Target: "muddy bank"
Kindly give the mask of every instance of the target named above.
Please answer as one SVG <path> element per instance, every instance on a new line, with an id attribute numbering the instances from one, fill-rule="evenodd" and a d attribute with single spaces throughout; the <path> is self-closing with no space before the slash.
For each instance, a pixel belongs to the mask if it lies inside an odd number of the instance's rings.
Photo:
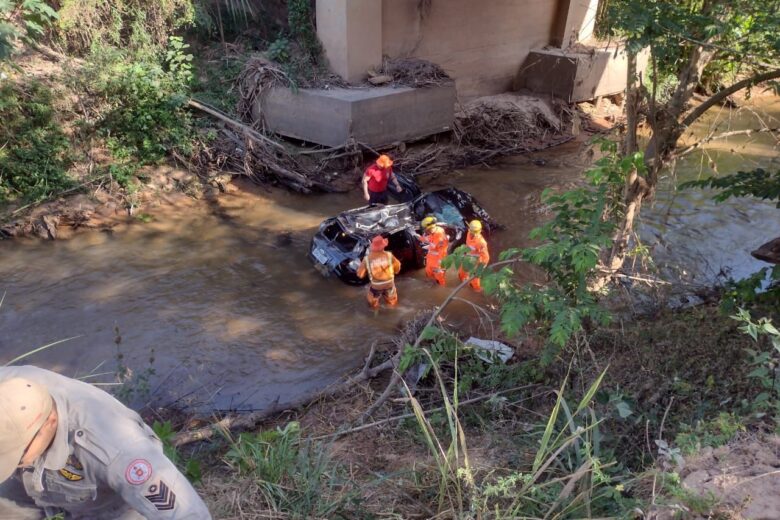
<path id="1" fill-rule="evenodd" d="M 230 176 L 215 177 L 209 182 L 204 182 L 196 175 L 176 166 L 145 167 L 138 175 L 145 180 L 129 192 L 117 186 L 100 185 L 86 193 L 65 194 L 53 200 L 31 205 L 11 205 L 5 208 L 0 216 L 0 239 L 33 238 L 47 240 L 72 238 L 76 233 L 87 231 L 109 232 L 139 222 L 164 215 L 169 207 L 185 211 L 197 204 L 199 200 L 217 197 L 230 181 Z"/>

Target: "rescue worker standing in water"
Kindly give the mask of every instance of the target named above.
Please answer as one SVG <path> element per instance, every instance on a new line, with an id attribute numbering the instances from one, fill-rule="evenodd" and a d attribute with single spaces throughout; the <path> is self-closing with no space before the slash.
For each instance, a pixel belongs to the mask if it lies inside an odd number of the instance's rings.
<path id="1" fill-rule="evenodd" d="M 468 256 L 472 257 L 478 265 L 488 265 L 490 258 L 487 244 L 482 234 L 482 223 L 478 220 L 473 220 L 469 223 L 467 235 L 466 244 L 469 249 Z M 471 288 L 478 292 L 482 292 L 480 277 L 474 277 L 470 282 Z M 461 267 L 458 273 L 459 278 L 462 282 L 469 277 L 469 273 Z"/>
<path id="2" fill-rule="evenodd" d="M 445 285 L 446 281 L 446 271 L 441 265 L 441 263 L 447 255 L 449 243 L 449 239 L 445 231 L 441 226 L 437 224 L 437 219 L 433 216 L 428 216 L 423 219 L 421 223 L 424 233 L 420 239 L 427 251 L 425 258 L 425 270 L 426 276 L 432 279 L 441 286 Z"/>
<path id="3" fill-rule="evenodd" d="M 382 297 L 389 306 L 395 306 L 398 301 L 397 292 L 394 281 L 395 275 L 399 273 L 401 266 L 400 262 L 391 252 L 385 251 L 389 241 L 379 234 L 372 239 L 370 249 L 358 267 L 357 276 L 361 279 L 368 275 L 370 283 L 366 295 L 369 306 L 373 309 L 378 308 Z"/>
<path id="4" fill-rule="evenodd" d="M 211 520 L 211 515 L 191 485 L 164 454 L 161 442 L 140 416 L 103 391 L 91 385 L 33 366 L 0 367 L 0 519 L 20 520 L 50 518 L 64 513 L 65 518 L 99 520 Z"/>
<path id="5" fill-rule="evenodd" d="M 387 188 L 389 181 L 392 181 L 397 193 L 401 193 L 403 191 L 399 182 L 392 169 L 393 161 L 388 155 L 380 155 L 373 165 L 368 167 L 363 176 L 362 184 L 365 200 L 372 204 L 388 204 L 388 193 Z"/>

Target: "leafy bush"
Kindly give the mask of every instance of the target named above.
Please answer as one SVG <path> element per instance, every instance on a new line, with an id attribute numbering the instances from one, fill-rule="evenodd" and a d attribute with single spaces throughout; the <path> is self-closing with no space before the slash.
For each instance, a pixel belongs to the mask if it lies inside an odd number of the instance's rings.
<path id="1" fill-rule="evenodd" d="M 615 143 L 602 142 L 602 150 L 608 153 L 585 174 L 589 185 L 558 194 L 546 189 L 541 198 L 550 208 L 554 216 L 550 221 L 532 231 L 530 237 L 541 242 L 539 246 L 523 249 L 511 249 L 501 253 L 499 260 L 506 264 L 521 260 L 541 268 L 550 282 L 542 286 L 527 284 L 520 286 L 514 282 L 514 272 L 507 264 L 495 273 L 490 267 L 475 265 L 466 254 L 466 248 L 460 248 L 443 262 L 445 266 L 462 266 L 482 279 L 485 292 L 501 301 L 501 327 L 508 336 L 515 336 L 526 326 L 535 325 L 548 339 L 542 362 L 549 364 L 566 343 L 589 322 L 604 324 L 610 319 L 608 313 L 598 305 L 597 296 L 589 289 L 589 284 L 597 274 L 601 251 L 612 243 L 616 218 L 621 210 L 620 195 L 627 174 L 634 168 L 643 169 L 641 154 L 622 159 L 617 155 Z"/>
<path id="2" fill-rule="evenodd" d="M 53 96 L 49 88 L 38 82 L 24 85 L 7 82 L 0 85 L 0 201 L 19 198 L 30 201 L 42 199 L 71 186 L 72 182 L 66 172 L 71 162 L 69 154 L 69 141 L 55 117 L 55 111 L 52 106 Z"/>
<path id="3" fill-rule="evenodd" d="M 288 0 L 288 22 L 292 38 L 296 40 L 312 62 L 316 62 L 321 54 L 322 51 L 320 42 L 317 36 L 313 21 L 314 17 L 311 9 L 312 3 L 308 0 Z"/>
<path id="4" fill-rule="evenodd" d="M 86 76 L 80 80 L 105 101 L 107 107 L 95 125 L 98 132 L 105 138 L 112 155 L 122 165 L 135 166 L 160 161 L 171 151 L 185 151 L 189 149 L 192 126 L 191 115 L 184 109 L 189 96 L 191 77 L 191 55 L 185 53 L 188 46 L 178 37 L 171 37 L 168 51 L 160 61 L 148 60 L 126 61 L 123 54 L 116 51 L 99 53 L 91 62 Z"/>
<path id="5" fill-rule="evenodd" d="M 291 59 L 290 41 L 284 37 L 279 37 L 270 44 L 267 49 L 268 57 L 272 60 L 282 64 L 288 63 Z"/>

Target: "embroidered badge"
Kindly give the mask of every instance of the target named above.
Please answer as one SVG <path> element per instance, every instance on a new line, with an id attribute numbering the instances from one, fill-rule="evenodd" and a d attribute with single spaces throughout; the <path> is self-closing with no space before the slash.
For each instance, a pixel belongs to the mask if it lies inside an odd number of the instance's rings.
<path id="1" fill-rule="evenodd" d="M 70 481 L 78 481 L 83 480 L 83 476 L 72 472 L 65 468 L 63 468 L 59 470 L 60 475 L 61 475 L 66 479 Z"/>
<path id="2" fill-rule="evenodd" d="M 70 481 L 80 481 L 84 479 L 83 472 L 83 467 L 81 463 L 72 455 L 70 455 L 67 460 L 65 467 L 59 470 L 60 475 L 66 479 Z"/>
<path id="3" fill-rule="evenodd" d="M 153 504 L 156 509 L 160 511 L 166 511 L 173 510 L 175 506 L 176 497 L 173 491 L 160 479 L 159 485 L 153 484 L 148 488 L 148 492 L 145 496 L 146 499 Z"/>
<path id="4" fill-rule="evenodd" d="M 125 473 L 126 479 L 131 485 L 141 485 L 150 479 L 152 475 L 152 466 L 149 461 L 142 459 L 136 459 L 128 466 Z"/>

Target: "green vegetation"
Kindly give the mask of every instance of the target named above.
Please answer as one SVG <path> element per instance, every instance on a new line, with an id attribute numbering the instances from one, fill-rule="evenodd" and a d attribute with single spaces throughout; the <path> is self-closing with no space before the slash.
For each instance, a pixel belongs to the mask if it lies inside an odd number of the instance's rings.
<path id="1" fill-rule="evenodd" d="M 354 486 L 332 461 L 326 446 L 302 440 L 299 423 L 291 422 L 284 427 L 255 434 L 241 434 L 236 440 L 228 439 L 231 447 L 225 455 L 225 461 L 241 475 L 248 479 L 255 479 L 262 496 L 249 500 L 259 500 L 273 511 L 283 513 L 294 519 L 315 518 L 344 518 L 343 513 L 348 506 L 355 508 L 355 499 L 358 495 Z"/>
<path id="2" fill-rule="evenodd" d="M 0 148 L 0 203 L 20 196 L 27 202 L 40 200 L 72 186 L 73 182 L 66 173 L 72 159 L 69 152 L 70 143 L 57 118 L 52 91 L 42 83 L 34 81 L 26 85 L 14 82 L 0 82 L 0 140 L 3 144 Z"/>
<path id="3" fill-rule="evenodd" d="M 168 44 L 170 38 L 176 31 L 189 26 L 194 22 L 194 7 L 191 0 L 64 0 L 60 3 L 55 31 L 52 36 L 54 40 L 76 55 L 85 55 L 110 48 L 121 49 L 127 59 L 153 57 Z"/>
<path id="4" fill-rule="evenodd" d="M 18 41 L 29 43 L 34 41 L 43 35 L 47 25 L 58 18 L 58 13 L 43 0 L 0 0 L 0 62 L 10 57 L 14 50 L 14 44 Z"/>
<path id="5" fill-rule="evenodd" d="M 504 333 L 512 338 L 532 324 L 538 334 L 547 338 L 547 348 L 543 357 L 545 365 L 551 363 L 560 350 L 587 325 L 605 325 L 609 320 L 609 314 L 597 303 L 597 296 L 589 288 L 598 274 L 601 251 L 610 245 L 621 210 L 618 204 L 624 178 L 632 169 L 643 168 L 641 154 L 620 160 L 614 143 L 601 142 L 602 151 L 607 154 L 584 174 L 589 185 L 557 194 L 545 190 L 542 199 L 551 209 L 553 215 L 549 222 L 531 232 L 529 237 L 542 244 L 531 248 L 504 251 L 500 256 L 501 264 L 512 264 L 519 260 L 540 268 L 548 281 L 545 285 L 527 284 L 520 286 L 513 283 L 514 271 L 507 265 L 494 272 L 488 267 L 474 265 L 465 254 L 465 247 L 446 260 L 447 265 L 462 266 L 482 278 L 486 294 L 496 297 L 501 303 L 501 325 Z"/>
<path id="6" fill-rule="evenodd" d="M 495 310 L 499 339 L 515 346 L 514 360 L 485 362 L 448 323 L 433 320 L 398 356 L 397 373 L 421 370 L 416 393 L 403 381 L 404 397 L 394 402 L 398 416 L 384 417 L 382 443 L 415 456 L 391 472 L 378 464 L 348 466 L 337 458 L 335 445 L 308 438 L 309 431 L 296 420 L 266 431 L 225 436 L 217 472 L 256 510 L 292 518 L 365 517 L 375 489 L 399 488 L 423 515 L 456 518 L 577 518 L 630 516 L 650 500 L 645 478 L 660 479 L 658 491 L 702 514 L 709 514 L 715 499 L 689 494 L 675 469 L 685 454 L 726 444 L 741 433 L 780 430 L 780 332 L 776 330 L 777 310 L 770 301 L 778 287 L 765 291 L 767 277 L 780 280 L 780 268 L 765 269 L 746 280 L 729 282 L 722 296 L 722 307 L 736 319 L 720 316 L 710 308 L 664 314 L 657 320 L 631 322 L 610 298 L 608 281 L 634 274 L 623 269 L 623 258 L 648 254 L 635 238 L 632 225 L 644 201 L 652 199 L 662 167 L 674 160 L 678 138 L 704 111 L 739 90 L 780 77 L 779 0 L 684 0 L 680 2 L 605 0 L 601 31 L 625 38 L 632 58 L 643 46 L 651 49 L 651 82 L 642 85 L 633 77 L 628 88 L 626 142 L 601 142 L 601 158 L 586 172 L 581 186 L 542 195 L 552 218 L 529 234 L 534 246 L 502 252 L 494 266 L 479 266 L 461 249 L 447 259 L 445 267 L 463 267 L 482 280 L 491 308 L 479 310 L 490 318 Z M 64 0 L 54 9 L 41 0 L 0 1 L 0 72 L 9 76 L 0 83 L 0 202 L 32 203 L 90 183 L 117 185 L 129 196 L 138 188 L 139 168 L 193 152 L 198 124 L 185 106 L 193 93 L 231 113 L 238 97 L 228 84 L 242 69 L 245 56 L 229 56 L 226 35 L 241 33 L 257 15 L 249 0 L 223 2 L 178 0 Z M 310 0 L 287 1 L 287 26 L 266 37 L 247 37 L 297 83 L 320 73 L 321 48 L 314 29 Z M 757 170 L 686 184 L 718 190 L 717 200 L 746 195 L 780 202 L 778 174 Z M 47 76 L 27 81 L 13 52 L 15 44 L 52 46 L 70 53 L 65 83 Z M 175 430 L 171 421 L 153 425 L 169 456 L 195 482 L 208 466 L 173 445 Z M 126 401 L 148 393 L 154 355 L 146 368 L 116 393 Z M 79 177 L 72 166 L 85 159 L 88 142 L 108 155 Z M 195 61 L 183 36 L 219 36 L 220 42 L 192 42 L 204 51 Z M 642 152 L 636 137 L 640 114 L 646 117 L 651 139 Z M 696 88 L 712 94 L 699 108 L 687 109 Z M 544 278 L 543 285 L 518 281 L 520 267 Z M 501 454 L 479 465 L 476 446 Z M 131 379 L 119 353 L 119 381 Z M 57 102 L 73 98 L 77 108 L 62 109 Z M 208 55 L 217 46 L 225 55 Z M 390 426 L 399 417 L 408 421 Z"/>
<path id="7" fill-rule="evenodd" d="M 187 46 L 179 37 L 171 37 L 167 51 L 159 61 L 151 60 L 128 60 L 123 52 L 105 50 L 95 53 L 82 74 L 76 79 L 81 89 L 103 100 L 104 104 L 101 114 L 94 124 L 94 128 L 104 140 L 115 161 L 112 165 L 117 169 L 134 165 L 135 167 L 160 161 L 174 151 L 188 153 L 192 137 L 192 117 L 184 108 L 189 97 L 189 86 L 192 78 L 191 65 L 192 56 L 186 53 Z"/>

